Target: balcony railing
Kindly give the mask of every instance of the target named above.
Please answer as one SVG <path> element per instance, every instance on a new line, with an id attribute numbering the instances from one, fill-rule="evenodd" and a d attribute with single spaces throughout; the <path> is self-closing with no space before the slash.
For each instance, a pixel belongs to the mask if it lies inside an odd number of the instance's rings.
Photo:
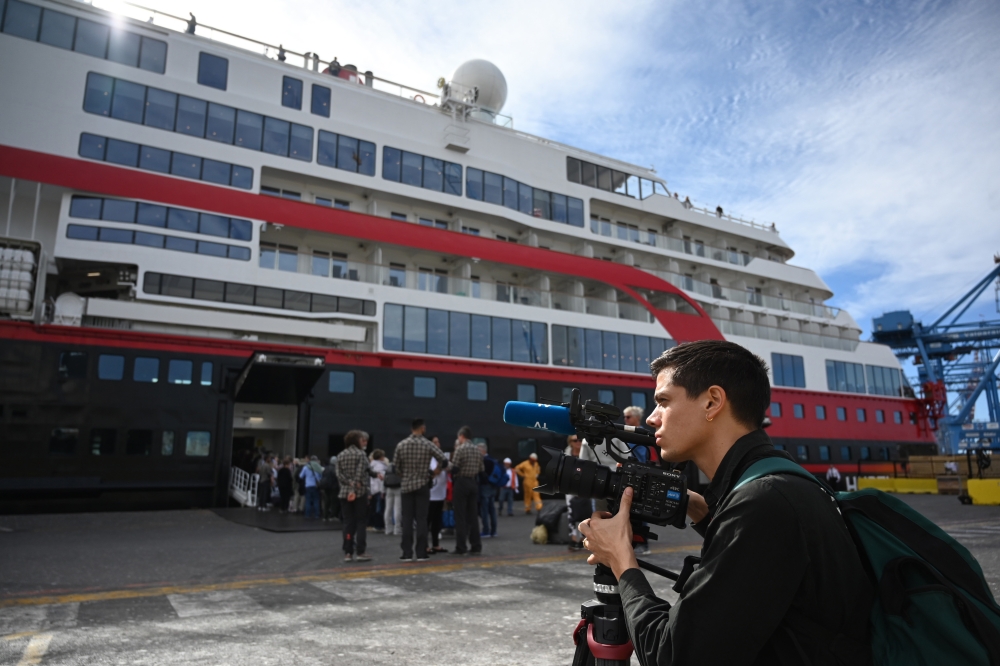
<path id="1" fill-rule="evenodd" d="M 848 351 L 854 351 L 858 345 L 858 341 L 837 337 L 798 331 L 791 331 L 780 328 L 713 318 L 715 324 L 723 334 L 743 336 L 775 341 Z"/>

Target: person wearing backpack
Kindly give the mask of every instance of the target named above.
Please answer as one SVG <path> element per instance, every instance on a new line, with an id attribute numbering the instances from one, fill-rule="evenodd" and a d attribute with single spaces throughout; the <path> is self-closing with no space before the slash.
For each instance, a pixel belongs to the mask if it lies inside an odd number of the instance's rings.
<path id="1" fill-rule="evenodd" d="M 776 450 L 761 427 L 771 400 L 767 364 L 744 348 L 729 341 L 707 340 L 682 344 L 667 351 L 652 363 L 656 407 L 646 422 L 653 427 L 663 461 L 677 463 L 691 460 L 711 481 L 703 496 L 689 491 L 688 516 L 704 539 L 700 565 L 681 587 L 679 600 L 672 605 L 656 596 L 636 562 L 628 516 L 632 499 L 631 487 L 625 490 L 616 516 L 600 512 L 580 524 L 584 548 L 592 552 L 588 562 L 607 564 L 618 578 L 627 629 L 642 666 L 677 664 L 862 665 L 872 663 L 869 622 L 875 592 L 835 501 L 814 481 L 787 474 L 766 475 L 737 486 L 741 476 L 754 462 L 773 457 L 792 462 L 785 452 Z"/>
<path id="2" fill-rule="evenodd" d="M 484 471 L 479 474 L 479 486 L 480 518 L 482 522 L 482 528 L 481 537 L 489 538 L 497 536 L 497 524 L 498 520 L 496 500 L 499 489 L 506 482 L 506 470 L 497 460 L 488 455 L 488 447 L 484 442 L 478 445 L 483 457 Z"/>
<path id="3" fill-rule="evenodd" d="M 331 456 L 329 463 L 324 469 L 320 481 L 319 486 L 321 493 L 321 515 L 323 521 L 330 521 L 340 516 L 339 496 L 339 482 L 337 478 L 336 468 L 337 456 Z"/>

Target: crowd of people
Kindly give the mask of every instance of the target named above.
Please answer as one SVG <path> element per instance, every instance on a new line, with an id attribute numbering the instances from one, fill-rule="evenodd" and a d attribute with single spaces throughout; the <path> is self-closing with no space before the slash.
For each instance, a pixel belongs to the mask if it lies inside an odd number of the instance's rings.
<path id="1" fill-rule="evenodd" d="M 339 520 L 343 523 L 343 548 L 345 561 L 370 561 L 366 542 L 369 531 L 400 537 L 401 561 L 426 561 L 434 554 L 448 552 L 440 543 L 445 530 L 453 530 L 456 542 L 453 554 L 478 556 L 482 551 L 483 540 L 497 536 L 499 515 L 513 516 L 516 496 L 523 490 L 524 512 L 542 509 L 541 495 L 534 491 L 541 470 L 535 453 L 515 467 L 509 457 L 501 461 L 490 456 L 487 444 L 473 441 L 472 429 L 465 425 L 458 430 L 452 452 L 443 452 L 439 437 L 427 438 L 424 420 L 414 419 L 410 435 L 397 444 L 391 460 L 381 448 L 368 452 L 369 434 L 361 430 L 352 430 L 344 436 L 345 448 L 324 467 L 315 455 L 307 459 L 281 458 L 269 452 L 259 452 L 245 468 L 258 475 L 257 510 L 299 513 L 308 519 Z"/>

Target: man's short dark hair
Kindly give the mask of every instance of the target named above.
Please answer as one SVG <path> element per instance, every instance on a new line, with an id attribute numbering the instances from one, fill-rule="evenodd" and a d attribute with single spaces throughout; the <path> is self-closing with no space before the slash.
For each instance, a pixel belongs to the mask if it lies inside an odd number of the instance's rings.
<path id="1" fill-rule="evenodd" d="M 744 347 L 728 341 L 714 340 L 703 340 L 679 345 L 666 351 L 652 362 L 650 368 L 654 380 L 663 370 L 673 369 L 672 383 L 684 388 L 690 399 L 700 395 L 713 385 L 719 385 L 726 393 L 735 419 L 742 424 L 755 429 L 760 428 L 770 403 L 770 386 L 767 363 Z"/>
<path id="2" fill-rule="evenodd" d="M 415 431 L 426 424 L 424 420 L 425 419 L 417 418 L 412 421 L 411 426 L 411 430 Z"/>
<path id="3" fill-rule="evenodd" d="M 472 429 L 468 426 L 462 426 L 458 431 L 457 435 L 465 438 L 466 439 L 472 439 Z"/>

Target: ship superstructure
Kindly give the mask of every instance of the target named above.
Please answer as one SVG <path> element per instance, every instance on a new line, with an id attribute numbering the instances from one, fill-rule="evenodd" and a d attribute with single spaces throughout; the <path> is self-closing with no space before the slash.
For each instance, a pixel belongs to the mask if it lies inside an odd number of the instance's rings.
<path id="1" fill-rule="evenodd" d="M 652 405 L 648 361 L 679 341 L 726 337 L 751 349 L 773 365 L 772 437 L 809 465 L 875 465 L 933 441 L 921 425 L 892 351 L 859 339 L 860 329 L 848 313 L 825 304 L 834 294 L 814 272 L 788 263 L 794 254 L 775 228 L 691 205 L 651 170 L 515 130 L 501 113 L 507 86 L 499 69 L 482 60 L 463 64 L 436 94 L 396 85 L 354 67 L 275 49 L 271 57 L 204 37 L 123 18 L 73 2 L 5 0 L 0 35 L 3 122 L 0 126 L 0 243 L 6 280 L 0 273 L 1 433 L 16 462 L 8 490 L 47 501 L 70 497 L 222 501 L 232 463 L 257 446 L 297 455 L 336 453 L 347 429 L 369 429 L 375 446 L 391 450 L 413 416 L 425 417 L 446 442 L 466 422 L 501 455 L 524 457 L 539 444 L 537 437 L 502 425 L 499 415 L 506 399 L 559 398 L 574 385 L 604 403 Z"/>

